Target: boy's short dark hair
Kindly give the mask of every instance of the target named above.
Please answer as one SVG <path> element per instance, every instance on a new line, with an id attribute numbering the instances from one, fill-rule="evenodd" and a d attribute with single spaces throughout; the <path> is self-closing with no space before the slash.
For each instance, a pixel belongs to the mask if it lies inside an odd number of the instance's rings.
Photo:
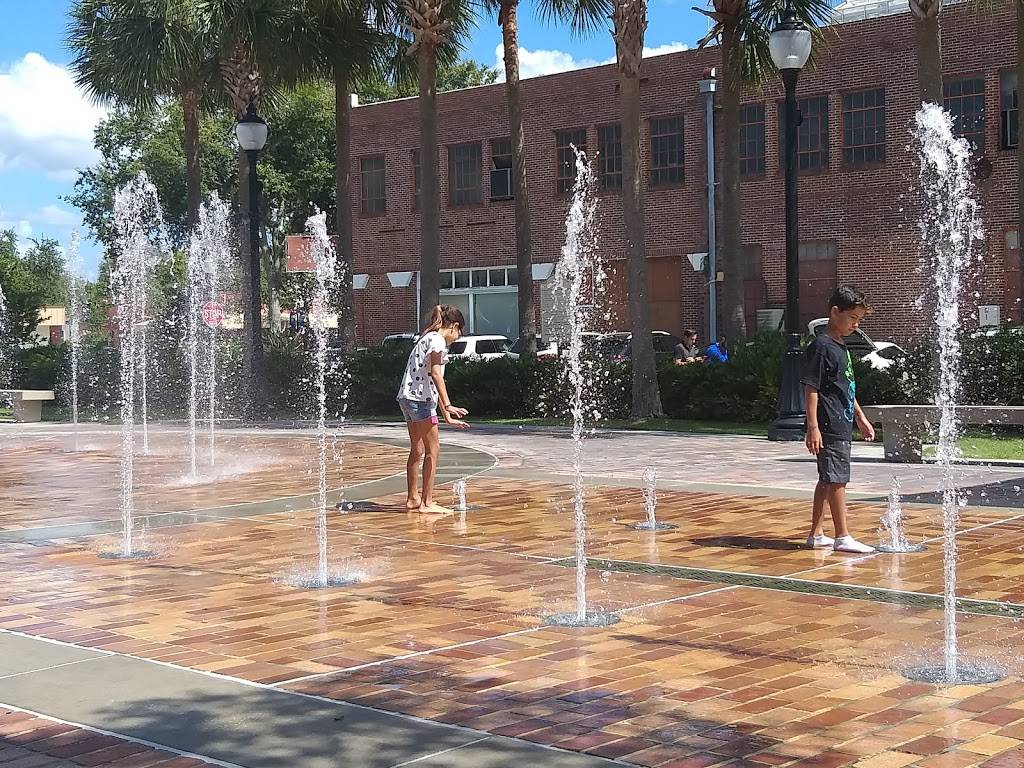
<path id="1" fill-rule="evenodd" d="M 696 331 L 689 329 L 684 329 L 682 333 L 682 338 L 690 338 L 696 336 Z"/>
<path id="2" fill-rule="evenodd" d="M 833 306 L 842 311 L 847 311 L 858 308 L 866 310 L 872 309 L 866 300 L 865 293 L 853 286 L 845 285 L 839 287 L 834 291 L 829 300 L 829 311 Z"/>

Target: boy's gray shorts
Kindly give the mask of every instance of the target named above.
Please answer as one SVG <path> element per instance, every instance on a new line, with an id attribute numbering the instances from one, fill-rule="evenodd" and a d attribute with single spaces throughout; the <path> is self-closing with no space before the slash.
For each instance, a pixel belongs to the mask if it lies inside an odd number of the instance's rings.
<path id="1" fill-rule="evenodd" d="M 831 440 L 826 438 L 817 457 L 817 464 L 820 482 L 835 484 L 846 484 L 850 481 L 851 465 L 851 441 Z"/>

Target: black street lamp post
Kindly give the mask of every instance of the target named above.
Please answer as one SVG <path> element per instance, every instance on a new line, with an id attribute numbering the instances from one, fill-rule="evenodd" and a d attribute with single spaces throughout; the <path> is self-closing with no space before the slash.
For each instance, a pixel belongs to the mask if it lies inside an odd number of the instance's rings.
<path id="1" fill-rule="evenodd" d="M 786 298 L 785 314 L 787 343 L 783 361 L 783 374 L 778 400 L 778 416 L 768 433 L 771 440 L 803 440 L 806 429 L 803 389 L 800 381 L 803 356 L 800 343 L 801 337 L 799 306 L 798 169 L 798 155 L 797 132 L 801 119 L 796 97 L 796 85 L 801 70 L 809 58 L 812 42 L 812 35 L 787 3 L 783 17 L 770 35 L 770 50 L 772 58 L 779 70 L 785 87 L 785 119 L 784 138 L 785 200 Z"/>
<path id="2" fill-rule="evenodd" d="M 264 415 L 262 335 L 262 316 L 260 255 L 259 182 L 257 170 L 258 154 L 265 146 L 268 136 L 268 125 L 257 113 L 254 105 L 250 103 L 245 116 L 236 123 L 235 132 L 240 148 L 247 154 L 248 176 L 248 193 L 249 255 L 245 276 L 247 280 L 244 313 L 246 388 L 245 410 L 249 419 L 254 421 Z"/>

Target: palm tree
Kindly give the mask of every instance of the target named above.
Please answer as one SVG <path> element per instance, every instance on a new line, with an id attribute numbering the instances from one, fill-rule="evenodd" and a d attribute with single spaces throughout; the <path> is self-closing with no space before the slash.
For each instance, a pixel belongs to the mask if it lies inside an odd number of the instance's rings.
<path id="1" fill-rule="evenodd" d="M 798 18 L 821 38 L 819 29 L 831 19 L 832 9 L 828 0 L 711 0 L 712 10 L 694 9 L 711 18 L 714 23 L 710 31 L 698 44 L 703 47 L 716 39 L 720 45 L 722 66 L 720 114 L 721 140 L 718 204 L 722 220 L 719 230 L 719 261 L 725 274 L 722 290 L 722 332 L 732 340 L 741 340 L 747 337 L 744 303 L 744 280 L 747 269 L 742 254 L 739 148 L 740 143 L 739 106 L 744 86 L 761 84 L 777 74 L 769 52 L 769 35 L 786 4 L 791 6 Z"/>
<path id="2" fill-rule="evenodd" d="M 384 33 L 396 14 L 387 2 L 371 2 L 367 0 L 306 0 L 305 15 L 312 32 L 303 49 L 308 57 L 306 63 L 312 76 L 327 75 L 333 80 L 335 95 L 335 178 L 336 204 L 335 227 L 338 248 L 340 340 L 345 349 L 355 346 L 355 321 L 352 282 L 353 265 L 351 143 L 351 93 L 356 82 L 383 75 L 394 38 Z"/>
<path id="3" fill-rule="evenodd" d="M 502 28 L 504 62 L 512 160 L 512 176 L 514 200 L 517 271 L 520 277 L 518 294 L 519 326 L 524 355 L 536 355 L 536 327 L 531 275 L 532 271 L 532 241 L 530 221 L 525 140 L 523 125 L 524 105 L 522 101 L 519 70 L 518 15 L 519 0 L 482 0 L 488 12 L 497 14 L 498 25 Z M 611 11 L 610 0 L 539 0 L 535 5 L 540 16 L 567 22 L 575 33 L 590 32 L 609 16 Z"/>
<path id="4" fill-rule="evenodd" d="M 943 92 L 940 15 L 942 8 L 942 0 L 909 0 L 909 6 L 914 18 L 917 43 L 918 75 L 920 101 L 939 105 L 943 105 Z"/>
<path id="5" fill-rule="evenodd" d="M 211 56 L 209 41 L 188 0 L 77 0 L 71 8 L 67 42 L 75 57 L 71 64 L 77 84 L 98 100 L 138 109 L 154 108 L 161 97 L 173 96 L 180 101 L 184 120 L 183 148 L 186 161 L 187 202 L 187 224 L 195 224 L 202 198 L 202 179 L 199 134 L 201 91 L 208 81 Z"/>
<path id="6" fill-rule="evenodd" d="M 437 106 L 437 70 L 439 57 L 458 56 L 472 19 L 472 9 L 468 0 L 401 0 L 404 17 L 399 24 L 412 37 L 404 51 L 415 62 L 420 114 L 420 151 L 421 173 L 420 204 L 420 311 L 424 322 L 433 307 L 439 303 L 440 283 L 440 207 Z"/>
<path id="7" fill-rule="evenodd" d="M 644 184 L 641 161 L 640 78 L 644 39 L 647 23 L 647 0 L 614 0 L 613 22 L 622 116 L 623 182 L 623 207 L 627 254 L 628 289 L 632 336 L 631 346 L 633 375 L 632 398 L 632 415 L 634 419 L 645 419 L 662 415 L 650 319 L 644 210 Z"/>
<path id="8" fill-rule="evenodd" d="M 223 90 L 236 118 L 240 120 L 267 96 L 273 98 L 274 88 L 298 79 L 302 70 L 300 52 L 309 32 L 300 6 L 287 0 L 192 0 L 202 24 L 217 41 L 218 62 Z M 239 253 L 243 276 L 243 304 L 247 309 L 243 361 L 247 415 L 252 421 L 266 414 L 266 396 L 263 363 L 262 314 L 254 308 L 261 304 L 261 297 L 251 295 L 253 286 L 261 285 L 261 253 L 252 251 L 249 234 L 251 218 L 259 212 L 250 210 L 248 192 L 250 168 L 247 152 L 238 147 L 238 211 Z M 269 87 L 264 78 L 269 74 Z"/>

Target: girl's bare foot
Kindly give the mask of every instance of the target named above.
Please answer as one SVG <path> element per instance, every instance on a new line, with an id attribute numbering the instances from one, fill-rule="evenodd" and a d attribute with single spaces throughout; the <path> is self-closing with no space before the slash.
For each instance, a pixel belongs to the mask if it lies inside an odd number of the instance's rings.
<path id="1" fill-rule="evenodd" d="M 407 499 L 405 504 L 405 508 L 410 511 L 416 511 L 420 510 L 421 506 L 421 500 L 418 498 Z"/>
<path id="2" fill-rule="evenodd" d="M 420 512 L 427 514 L 449 515 L 454 514 L 454 511 L 438 504 L 431 502 L 431 503 L 422 505 L 420 508 Z"/>

